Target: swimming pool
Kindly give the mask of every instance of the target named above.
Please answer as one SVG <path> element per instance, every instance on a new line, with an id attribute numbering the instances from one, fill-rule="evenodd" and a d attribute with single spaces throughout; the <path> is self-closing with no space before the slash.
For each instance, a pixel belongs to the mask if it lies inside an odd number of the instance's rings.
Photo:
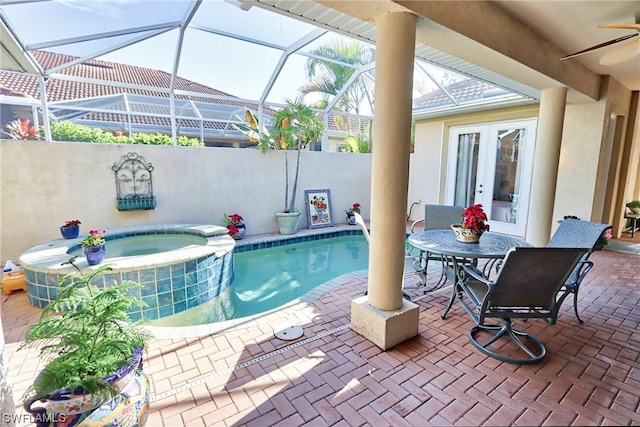
<path id="1" fill-rule="evenodd" d="M 322 284 L 344 274 L 367 269 L 369 248 L 363 235 L 359 234 L 324 238 L 315 240 L 262 249 L 255 249 L 234 254 L 234 278 L 230 286 L 215 299 L 190 310 L 150 322 L 154 326 L 189 326 L 220 322 L 250 316 L 272 310 L 298 298 Z"/>

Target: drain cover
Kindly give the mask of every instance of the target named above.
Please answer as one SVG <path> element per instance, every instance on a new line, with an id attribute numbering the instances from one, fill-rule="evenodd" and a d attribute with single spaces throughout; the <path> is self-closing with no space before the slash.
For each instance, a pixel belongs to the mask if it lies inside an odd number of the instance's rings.
<path id="1" fill-rule="evenodd" d="M 274 329 L 274 336 L 282 340 L 294 340 L 300 338 L 303 334 L 303 330 L 301 326 L 297 325 L 280 325 Z"/>

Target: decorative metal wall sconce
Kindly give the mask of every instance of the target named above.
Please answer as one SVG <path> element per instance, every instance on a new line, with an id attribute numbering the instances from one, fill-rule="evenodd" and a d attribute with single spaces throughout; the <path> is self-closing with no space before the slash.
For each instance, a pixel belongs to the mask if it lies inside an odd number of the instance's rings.
<path id="1" fill-rule="evenodd" d="M 154 209 L 156 205 L 156 200 L 153 194 L 152 181 L 152 172 L 154 168 L 151 164 L 146 162 L 144 158 L 136 153 L 131 152 L 121 157 L 120 161 L 113 164 L 112 169 L 115 173 L 115 178 L 117 193 L 117 209 L 121 211 L 138 210 L 147 210 Z"/>

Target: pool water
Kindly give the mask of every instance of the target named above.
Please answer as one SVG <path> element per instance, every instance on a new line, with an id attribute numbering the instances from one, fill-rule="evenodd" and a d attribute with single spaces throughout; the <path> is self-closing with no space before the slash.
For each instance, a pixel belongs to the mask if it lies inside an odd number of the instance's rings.
<path id="1" fill-rule="evenodd" d="M 343 274 L 367 269 L 369 248 L 365 238 L 361 235 L 330 238 L 238 253 L 234 255 L 234 278 L 230 287 L 215 300 L 178 314 L 153 321 L 151 325 L 164 326 L 185 326 L 219 322 L 253 315 L 271 310 L 302 296 L 316 287 Z"/>
<path id="2" fill-rule="evenodd" d="M 107 241 L 106 249 L 108 258 L 138 256 L 171 251 L 186 248 L 192 246 L 201 246 L 207 244 L 207 240 L 205 237 L 189 234 L 176 233 L 172 234 L 160 234 L 132 236 L 111 239 Z M 82 247 L 80 246 L 74 250 L 69 252 L 70 255 L 83 256 Z"/>

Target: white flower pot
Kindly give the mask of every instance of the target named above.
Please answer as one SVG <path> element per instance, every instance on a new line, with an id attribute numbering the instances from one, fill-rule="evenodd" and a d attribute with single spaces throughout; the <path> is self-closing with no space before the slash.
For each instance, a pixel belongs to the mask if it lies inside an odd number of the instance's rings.
<path id="1" fill-rule="evenodd" d="M 301 212 L 297 211 L 292 213 L 278 212 L 275 213 L 276 220 L 279 228 L 280 234 L 287 235 L 295 234 L 298 230 L 298 226 Z"/>

